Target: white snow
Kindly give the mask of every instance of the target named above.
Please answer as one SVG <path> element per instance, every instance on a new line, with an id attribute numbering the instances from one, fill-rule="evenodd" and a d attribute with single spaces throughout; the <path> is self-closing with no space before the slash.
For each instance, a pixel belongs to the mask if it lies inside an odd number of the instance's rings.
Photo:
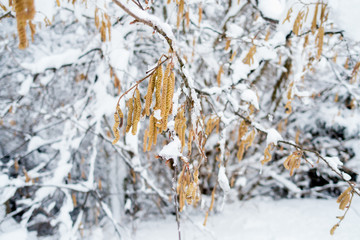
<path id="1" fill-rule="evenodd" d="M 178 137 L 176 136 L 175 135 L 173 140 L 174 141 L 172 141 L 163 147 L 161 151 L 159 152 L 159 156 L 167 160 L 172 158 L 174 161 L 175 164 L 177 159 L 177 158 L 183 155 L 181 153 L 180 151 L 181 147 L 181 143 Z"/>
<path id="2" fill-rule="evenodd" d="M 55 7 L 56 1 L 40 0 L 35 0 L 34 3 L 35 3 L 36 13 L 34 21 L 37 22 L 44 22 L 44 21 L 45 16 L 48 20 L 52 21 L 53 16 L 55 12 Z"/>
<path id="3" fill-rule="evenodd" d="M 268 145 L 272 143 L 275 145 L 277 145 L 277 142 L 281 140 L 283 140 L 281 136 L 277 130 L 273 128 L 269 128 L 271 129 L 266 130 L 267 134 L 266 144 Z"/>
<path id="4" fill-rule="evenodd" d="M 38 148 L 46 143 L 48 141 L 46 141 L 40 137 L 39 136 L 35 136 L 31 138 L 28 144 L 27 151 L 30 152 Z"/>
<path id="5" fill-rule="evenodd" d="M 258 99 L 256 94 L 253 90 L 249 89 L 244 90 L 241 94 L 241 99 L 244 101 L 248 102 L 254 106 L 257 110 L 259 110 L 259 106 Z"/>
<path id="6" fill-rule="evenodd" d="M 29 76 L 24 80 L 26 81 L 23 81 L 18 92 L 18 94 L 24 96 L 29 92 L 32 82 L 33 78 Z"/>
<path id="7" fill-rule="evenodd" d="M 28 239 L 28 232 L 26 228 L 22 226 L 18 223 L 12 218 L 10 218 L 3 222 L 0 222 L 0 240 L 11 240 L 9 239 L 23 240 Z"/>
<path id="8" fill-rule="evenodd" d="M 330 0 L 329 5 L 331 9 L 332 17 L 333 17 L 340 28 L 345 30 L 345 35 L 350 37 L 351 38 L 356 41 L 360 41 L 360 30 L 358 26 L 358 24 L 360 21 L 360 5 L 358 0 L 348 0 L 344 1 L 338 0 Z"/>
<path id="9" fill-rule="evenodd" d="M 342 175 L 345 180 L 350 181 L 351 180 L 351 176 L 349 174 L 342 172 Z"/>
<path id="10" fill-rule="evenodd" d="M 326 161 L 331 167 L 332 168 L 338 173 L 341 174 L 340 169 L 339 171 L 338 166 L 342 166 L 343 164 L 338 157 L 324 157 L 324 158 Z"/>
<path id="11" fill-rule="evenodd" d="M 244 202 L 237 202 L 230 204 L 226 204 L 223 212 L 209 215 L 206 227 L 202 226 L 205 214 L 196 217 L 183 215 L 181 219 L 182 239 L 191 240 L 236 240 L 240 239 L 253 240 L 297 240 L 312 239 L 331 240 L 358 239 L 360 235 L 360 229 L 358 225 L 360 221 L 360 198 L 354 198 L 352 205 L 346 217 L 333 236 L 330 235 L 330 230 L 333 225 L 337 223 L 336 216 L 340 216 L 344 213 L 339 209 L 335 199 L 324 200 L 314 199 L 303 199 L 283 200 L 277 201 L 264 198 L 259 198 Z M 172 239 L 178 239 L 177 234 L 177 229 L 175 217 L 168 217 L 162 219 L 157 218 L 146 221 L 139 224 L 134 234 L 134 240 L 151 239 L 163 240 Z"/>
<path id="12" fill-rule="evenodd" d="M 14 195 L 17 189 L 17 187 L 12 187 L 7 186 L 10 182 L 8 176 L 5 175 L 0 173 L 0 205 L 1 205 L 7 201 L 10 198 Z M 13 184 L 13 182 L 11 183 L 12 184 Z"/>
<path id="13" fill-rule="evenodd" d="M 76 62 L 81 53 L 81 49 L 70 49 L 62 53 L 54 54 L 53 54 L 42 58 L 36 62 L 32 63 L 22 63 L 21 66 L 26 69 L 30 70 L 33 74 L 44 72 L 46 68 L 55 68 L 57 69 L 64 65 L 69 64 Z"/>
<path id="14" fill-rule="evenodd" d="M 258 6 L 260 10 L 264 15 L 265 16 L 271 18 L 275 20 L 282 20 L 280 19 L 284 10 L 284 0 L 260 0 Z"/>
<path id="15" fill-rule="evenodd" d="M 228 179 L 225 172 L 225 167 L 221 166 L 219 170 L 218 177 L 218 181 L 221 188 L 225 193 L 228 193 L 230 190 L 229 180 Z"/>
<path id="16" fill-rule="evenodd" d="M 162 110 L 158 109 L 154 111 L 154 116 L 157 120 L 161 120 L 162 119 L 161 115 L 161 111 Z"/>

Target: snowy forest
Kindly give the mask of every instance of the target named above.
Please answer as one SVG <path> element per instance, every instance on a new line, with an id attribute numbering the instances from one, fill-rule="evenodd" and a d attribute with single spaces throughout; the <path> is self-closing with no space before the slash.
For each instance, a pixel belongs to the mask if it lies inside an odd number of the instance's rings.
<path id="1" fill-rule="evenodd" d="M 255 239 L 296 239 L 296 226 L 315 225 L 306 239 L 358 239 L 360 235 L 360 72 L 360 0 L 318 0 L 0 0 L 0 239 Z M 263 213 L 252 219 L 254 208 Z M 265 231 L 260 225 L 273 224 Z M 288 220 L 294 229 L 285 226 Z M 289 214 L 299 207 L 299 213 Z M 326 216 L 326 222 L 322 220 L 318 216 Z"/>

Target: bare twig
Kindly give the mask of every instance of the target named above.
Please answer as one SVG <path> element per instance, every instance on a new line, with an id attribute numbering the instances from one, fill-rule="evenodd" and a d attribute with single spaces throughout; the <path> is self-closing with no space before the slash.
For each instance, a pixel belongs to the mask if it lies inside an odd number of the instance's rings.
<path id="1" fill-rule="evenodd" d="M 181 240 L 181 236 L 180 221 L 179 208 L 178 201 L 178 197 L 176 189 L 177 189 L 177 166 L 174 167 L 173 189 L 174 193 L 174 197 L 175 207 L 176 217 L 178 232 L 178 236 L 179 240 Z"/>

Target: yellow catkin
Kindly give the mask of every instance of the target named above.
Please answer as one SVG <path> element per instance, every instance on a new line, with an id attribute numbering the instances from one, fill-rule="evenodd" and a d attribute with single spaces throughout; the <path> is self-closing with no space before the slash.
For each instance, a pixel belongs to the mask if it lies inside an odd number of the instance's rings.
<path id="1" fill-rule="evenodd" d="M 141 98 L 140 93 L 137 87 L 135 91 L 136 96 L 134 102 L 135 100 L 134 105 L 133 121 L 132 130 L 132 134 L 135 135 L 136 135 L 137 131 L 138 123 L 140 121 L 141 107 Z"/>
<path id="2" fill-rule="evenodd" d="M 283 24 L 287 21 L 291 22 L 290 21 L 292 11 L 293 12 L 292 8 L 290 8 L 287 13 L 287 15 L 285 19 L 283 20 L 282 24 Z"/>
<path id="3" fill-rule="evenodd" d="M 34 18 L 35 14 L 35 10 L 34 1 L 32 0 L 19 0 L 15 1 L 15 8 L 17 23 L 17 27 L 19 38 L 19 47 L 20 49 L 24 49 L 28 46 L 28 42 L 26 36 L 26 23 L 28 20 L 30 21 Z"/>
<path id="4" fill-rule="evenodd" d="M 94 17 L 95 23 L 96 28 L 99 29 L 100 25 L 99 16 L 98 14 L 99 10 L 98 8 L 95 8 L 95 13 Z"/>
<path id="5" fill-rule="evenodd" d="M 211 131 L 210 130 L 212 121 L 214 120 L 210 117 L 207 122 L 206 125 L 205 129 L 205 133 L 208 137 L 210 135 Z"/>
<path id="6" fill-rule="evenodd" d="M 31 37 L 33 43 L 34 41 L 34 36 L 36 32 L 36 25 L 31 22 L 33 21 L 29 21 L 29 25 L 31 32 Z"/>
<path id="7" fill-rule="evenodd" d="M 108 40 L 111 41 L 111 21 L 109 15 L 105 14 L 104 15 L 104 16 L 106 20 L 106 27 L 108 31 Z"/>
<path id="8" fill-rule="evenodd" d="M 77 206 L 77 202 L 76 195 L 75 193 L 72 193 L 72 197 L 73 205 L 75 208 Z"/>
<path id="9" fill-rule="evenodd" d="M 339 224 L 336 224 L 331 228 L 330 233 L 332 235 L 334 235 L 335 230 L 339 227 Z"/>
<path id="10" fill-rule="evenodd" d="M 58 0 L 56 0 L 57 6 L 60 7 L 60 1 Z"/>
<path id="11" fill-rule="evenodd" d="M 246 124 L 245 120 L 243 120 L 240 125 L 239 127 L 238 134 L 237 144 L 239 145 L 242 138 L 246 133 L 248 128 L 247 124 Z"/>
<path id="12" fill-rule="evenodd" d="M 217 83 L 220 88 L 221 82 L 221 76 L 224 72 L 223 67 L 223 65 L 221 65 L 218 72 L 217 77 Z"/>
<path id="13" fill-rule="evenodd" d="M 243 60 L 244 65 L 245 64 L 248 64 L 249 66 L 253 64 L 254 62 L 254 55 L 256 52 L 256 45 L 253 45 L 250 49 L 246 56 Z"/>
<path id="14" fill-rule="evenodd" d="M 129 131 L 132 125 L 133 119 L 132 121 L 133 109 L 134 109 L 133 102 L 133 98 L 130 98 L 127 103 L 128 111 L 128 115 L 126 128 L 126 132 L 130 132 Z"/>
<path id="15" fill-rule="evenodd" d="M 321 6 L 321 10 L 320 15 L 321 24 L 325 22 L 327 17 L 325 13 L 327 5 L 326 4 L 322 4 Z"/>
<path id="16" fill-rule="evenodd" d="M 230 47 L 231 41 L 230 37 L 229 40 L 228 38 L 225 45 L 225 49 L 223 50 L 227 51 Z"/>
<path id="17" fill-rule="evenodd" d="M 151 76 L 148 85 L 147 94 L 145 96 L 145 106 L 144 108 L 143 115 L 149 116 L 150 114 L 150 108 L 152 101 L 152 96 L 154 91 L 156 78 L 157 77 L 156 70 Z"/>
<path id="18" fill-rule="evenodd" d="M 18 160 L 15 160 L 14 165 L 15 172 L 17 173 L 19 169 L 19 165 Z"/>
<path id="19" fill-rule="evenodd" d="M 247 143 L 245 150 L 247 150 L 252 144 L 255 138 L 255 130 L 252 130 L 248 136 L 247 137 L 245 141 L 244 142 L 246 145 Z"/>
<path id="20" fill-rule="evenodd" d="M 301 151 L 295 151 L 289 156 L 287 158 L 284 162 L 283 164 L 286 169 L 290 170 L 290 176 L 292 176 L 294 171 L 294 169 L 298 169 L 300 166 L 301 159 L 302 153 Z"/>
<path id="21" fill-rule="evenodd" d="M 192 204 L 192 199 L 193 201 L 192 194 L 193 196 L 193 191 L 195 188 L 194 184 L 193 183 L 192 181 L 188 186 L 186 192 L 185 196 L 186 196 L 187 205 L 188 203 L 189 205 Z"/>
<path id="22" fill-rule="evenodd" d="M 270 34 L 271 32 L 269 27 L 268 29 L 264 40 L 267 41 L 269 40 Z"/>
<path id="23" fill-rule="evenodd" d="M 160 109 L 161 103 L 161 88 L 163 76 L 163 70 L 162 65 L 160 65 L 157 70 L 156 75 L 157 76 L 156 78 L 155 85 L 156 89 L 155 93 L 156 103 L 154 108 L 155 110 Z"/>
<path id="24" fill-rule="evenodd" d="M 167 113 L 166 109 L 167 89 L 169 80 L 170 68 L 170 64 L 168 64 L 164 74 L 163 85 L 162 83 L 161 107 L 161 111 L 162 123 L 161 130 L 164 131 L 166 130 L 167 124 Z"/>
<path id="25" fill-rule="evenodd" d="M 120 81 L 116 74 L 114 74 L 114 86 L 117 90 L 117 94 L 120 94 L 121 90 L 121 86 Z"/>
<path id="26" fill-rule="evenodd" d="M 269 144 L 266 148 L 264 154 L 264 158 L 261 162 L 262 166 L 263 165 L 268 162 L 271 161 L 272 157 L 270 151 L 272 150 L 273 144 Z"/>
<path id="27" fill-rule="evenodd" d="M 178 135 L 181 142 L 181 151 L 183 151 L 183 147 L 185 146 L 185 141 L 186 123 L 185 111 L 184 107 L 181 107 L 181 109 L 179 109 L 175 119 L 175 130 Z"/>
<path id="28" fill-rule="evenodd" d="M 26 183 L 30 181 L 31 179 L 28 174 L 28 173 L 25 168 L 23 168 L 23 172 L 25 177 L 25 181 Z"/>
<path id="29" fill-rule="evenodd" d="M 349 57 L 348 57 L 345 62 L 344 67 L 346 69 L 350 68 L 349 67 Z"/>
<path id="30" fill-rule="evenodd" d="M 210 206 L 207 212 L 206 213 L 205 219 L 203 225 L 206 226 L 207 221 L 209 212 L 212 211 L 214 205 L 215 199 L 216 184 L 214 188 L 215 189 L 213 189 L 211 197 L 211 201 Z"/>
<path id="31" fill-rule="evenodd" d="M 306 34 L 304 40 L 303 48 L 305 49 L 307 46 L 309 42 L 309 34 Z"/>
<path id="32" fill-rule="evenodd" d="M 101 178 L 99 178 L 98 183 L 98 187 L 101 192 L 102 189 L 102 183 Z"/>
<path id="33" fill-rule="evenodd" d="M 218 125 L 219 121 L 219 118 L 217 117 L 215 118 L 210 118 L 207 123 L 205 129 L 205 133 L 208 137 L 210 135 L 214 128 Z"/>
<path id="34" fill-rule="evenodd" d="M 340 203 L 339 208 L 340 210 L 344 210 L 346 206 L 347 206 L 350 201 L 350 194 L 347 194 L 347 196 L 346 194 Z"/>
<path id="35" fill-rule="evenodd" d="M 7 9 L 0 1 L 0 8 L 1 8 L 5 11 L 7 11 Z"/>
<path id="36" fill-rule="evenodd" d="M 243 141 L 241 141 L 239 145 L 238 152 L 237 151 L 237 156 L 239 163 L 242 159 L 244 154 L 245 146 L 245 145 Z"/>
<path id="37" fill-rule="evenodd" d="M 294 81 L 292 81 L 289 85 L 287 95 L 287 99 L 292 99 L 292 90 L 294 83 Z"/>
<path id="38" fill-rule="evenodd" d="M 350 201 L 351 198 L 350 197 L 351 191 L 352 193 L 352 189 L 353 188 L 349 187 L 338 197 L 337 202 L 338 203 L 340 203 L 339 208 L 339 209 L 344 210 L 347 205 Z"/>
<path id="39" fill-rule="evenodd" d="M 116 144 L 119 140 L 120 138 L 120 134 L 118 128 L 118 127 L 120 123 L 120 119 L 117 113 L 115 113 L 114 116 L 115 122 L 113 126 L 113 131 L 115 138 L 112 143 L 112 144 Z"/>
<path id="40" fill-rule="evenodd" d="M 182 184 L 183 179 L 186 167 L 185 165 L 182 170 L 178 179 L 177 187 L 177 191 L 176 191 L 178 195 L 180 193 L 180 189 Z"/>
<path id="41" fill-rule="evenodd" d="M 116 110 L 121 120 L 122 119 L 123 119 L 124 116 L 122 111 L 121 110 L 119 105 L 118 104 Z M 121 128 L 121 125 L 120 126 Z"/>
<path id="42" fill-rule="evenodd" d="M 299 31 L 301 30 L 303 18 L 304 18 L 304 11 L 299 11 L 299 12 L 295 20 L 293 27 L 293 31 L 295 35 L 299 35 Z"/>
<path id="43" fill-rule="evenodd" d="M 321 26 L 318 31 L 318 33 L 316 37 L 317 48 L 318 48 L 317 54 L 316 58 L 319 59 L 321 56 L 323 45 L 324 32 L 324 28 L 325 27 Z"/>
<path id="44" fill-rule="evenodd" d="M 21 20 L 17 20 L 17 28 L 19 39 L 19 49 L 24 49 L 28 46 L 28 42 L 26 36 L 26 21 Z"/>
<path id="45" fill-rule="evenodd" d="M 360 70 L 360 62 L 357 62 L 354 67 L 351 75 L 350 82 L 352 84 L 356 82 L 357 77 Z"/>
<path id="46" fill-rule="evenodd" d="M 124 117 L 119 105 L 117 105 L 116 110 L 116 112 L 114 114 L 114 118 L 115 122 L 113 128 L 113 130 L 115 138 L 112 143 L 113 144 L 117 143 L 119 141 L 120 137 L 119 128 L 121 128 L 123 121 L 123 117 Z"/>
<path id="47" fill-rule="evenodd" d="M 101 23 L 100 31 L 101 35 L 101 41 L 104 42 L 106 41 L 106 24 L 103 20 Z"/>
<path id="48" fill-rule="evenodd" d="M 149 126 L 149 130 L 148 134 L 149 140 L 148 144 L 147 151 L 150 151 L 155 139 L 156 129 L 155 122 L 155 118 L 152 114 L 150 117 Z"/>
<path id="49" fill-rule="evenodd" d="M 175 75 L 173 71 L 171 71 L 169 80 L 168 85 L 167 91 L 166 106 L 166 111 L 169 115 L 170 114 L 172 113 L 173 101 L 172 102 L 173 98 L 175 85 Z"/>
<path id="50" fill-rule="evenodd" d="M 229 61 L 232 62 L 233 61 L 235 57 L 237 52 L 235 51 L 234 51 L 231 56 Z"/>
<path id="51" fill-rule="evenodd" d="M 285 112 L 286 114 L 290 114 L 292 111 L 291 100 L 292 99 L 288 100 L 285 106 L 286 111 Z"/>
<path id="52" fill-rule="evenodd" d="M 202 6 L 200 2 L 199 7 L 198 13 L 199 17 L 198 25 L 200 25 L 200 24 L 202 20 Z"/>
<path id="53" fill-rule="evenodd" d="M 184 6 L 185 4 L 184 0 L 180 0 L 178 8 L 177 19 L 177 28 L 179 28 L 181 22 L 183 17 Z"/>
<path id="54" fill-rule="evenodd" d="M 299 144 L 300 132 L 301 134 L 300 130 L 297 130 L 296 134 L 295 139 L 296 144 Z"/>
<path id="55" fill-rule="evenodd" d="M 189 8 L 185 14 L 186 24 L 186 28 L 189 28 L 190 21 L 189 14 Z"/>

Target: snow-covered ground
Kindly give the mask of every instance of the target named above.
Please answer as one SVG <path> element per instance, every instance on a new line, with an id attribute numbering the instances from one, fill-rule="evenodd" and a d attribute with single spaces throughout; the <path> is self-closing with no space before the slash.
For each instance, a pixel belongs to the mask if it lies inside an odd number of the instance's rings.
<path id="1" fill-rule="evenodd" d="M 181 223 L 182 235 L 182 240 L 208 240 L 212 239 L 227 240 L 237 240 L 241 239 L 248 240 L 258 239 L 261 240 L 320 240 L 335 240 L 360 239 L 360 199 L 354 197 L 353 203 L 346 217 L 333 236 L 330 235 L 330 229 L 337 221 L 336 216 L 341 216 L 344 212 L 339 210 L 335 199 L 325 200 L 306 199 L 284 200 L 277 201 L 271 200 L 253 200 L 225 205 L 224 212 L 209 216 L 206 228 L 202 228 L 203 218 L 190 216 L 191 220 L 183 219 Z M 133 236 L 134 240 L 152 239 L 161 240 L 178 239 L 175 217 L 168 217 L 162 220 L 159 216 L 159 219 L 152 219 L 139 224 Z"/>

